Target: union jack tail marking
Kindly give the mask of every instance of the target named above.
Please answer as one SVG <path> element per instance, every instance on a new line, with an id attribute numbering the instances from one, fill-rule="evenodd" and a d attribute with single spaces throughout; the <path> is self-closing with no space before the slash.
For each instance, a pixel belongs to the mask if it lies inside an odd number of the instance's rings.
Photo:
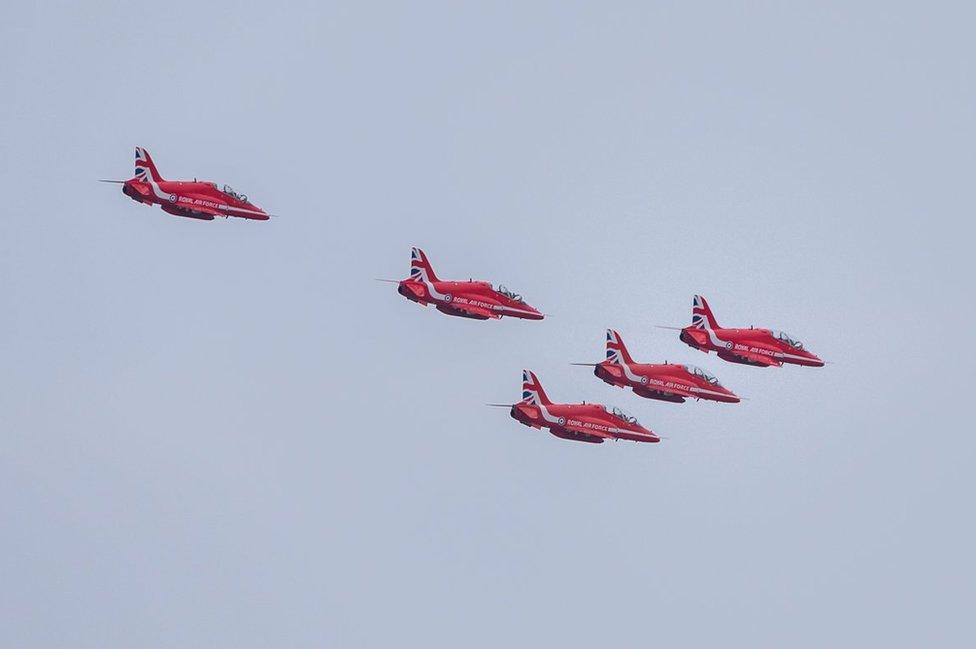
<path id="1" fill-rule="evenodd" d="M 609 328 L 606 333 L 606 359 L 612 363 L 617 364 L 632 364 L 633 360 L 630 355 L 619 333 Z"/>
<path id="2" fill-rule="evenodd" d="M 695 295 L 693 299 L 693 303 L 692 326 L 699 329 L 718 329 L 719 326 L 707 302 L 703 296 L 699 295 Z"/>
<path id="3" fill-rule="evenodd" d="M 420 248 L 414 247 L 411 252 L 410 279 L 427 282 L 439 282 L 425 253 Z"/>
<path id="4" fill-rule="evenodd" d="M 531 370 L 523 370 L 522 403 L 530 405 L 550 405 L 551 403 L 541 385 L 536 375 Z"/>
<path id="5" fill-rule="evenodd" d="M 135 152 L 135 179 L 144 182 L 162 182 L 163 180 L 159 173 L 148 152 L 143 147 L 136 147 Z"/>

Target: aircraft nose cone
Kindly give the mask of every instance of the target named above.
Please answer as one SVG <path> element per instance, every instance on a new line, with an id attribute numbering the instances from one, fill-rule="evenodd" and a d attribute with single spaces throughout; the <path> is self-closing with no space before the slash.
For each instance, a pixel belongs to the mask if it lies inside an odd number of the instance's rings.
<path id="1" fill-rule="evenodd" d="M 539 310 L 534 307 L 530 305 L 526 305 L 526 310 L 532 314 L 529 317 L 529 319 L 539 320 L 543 320 L 545 316 Z"/>
<path id="2" fill-rule="evenodd" d="M 250 202 L 245 202 L 244 207 L 252 212 L 251 218 L 255 220 L 269 220 L 270 216 L 264 209 Z"/>
<path id="3" fill-rule="evenodd" d="M 642 434 L 649 436 L 648 442 L 652 443 L 656 443 L 660 442 L 660 437 L 654 432 L 646 428 L 640 427 Z"/>

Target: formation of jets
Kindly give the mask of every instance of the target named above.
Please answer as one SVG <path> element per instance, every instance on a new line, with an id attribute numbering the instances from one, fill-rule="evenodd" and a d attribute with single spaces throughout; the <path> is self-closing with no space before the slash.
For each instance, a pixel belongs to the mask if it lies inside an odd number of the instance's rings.
<path id="1" fill-rule="evenodd" d="M 642 442 L 659 442 L 661 438 L 624 410 L 595 403 L 551 403 L 538 378 L 531 370 L 523 370 L 522 399 L 514 404 L 488 404 L 509 408 L 511 417 L 526 426 L 547 431 L 559 438 L 592 443 L 621 439 Z M 631 389 L 636 396 L 681 404 L 689 399 L 736 403 L 741 399 L 707 370 L 691 365 L 670 363 L 635 363 L 617 330 L 607 329 L 605 359 L 599 363 L 573 363 L 593 368 L 595 376 L 612 386 Z M 483 281 L 442 281 L 436 275 L 425 252 L 416 247 L 411 250 L 410 276 L 402 280 L 380 280 L 395 283 L 400 296 L 424 306 L 431 305 L 444 314 L 479 320 L 507 317 L 542 321 L 545 315 L 507 287 Z M 268 221 L 270 215 L 225 184 L 220 190 L 215 183 L 206 181 L 167 181 L 162 178 L 147 150 L 138 146 L 135 151 L 135 173 L 130 180 L 103 180 L 122 185 L 122 192 L 133 200 L 150 206 L 156 204 L 168 214 L 202 220 L 213 220 L 218 216 Z M 790 364 L 819 367 L 825 363 L 794 337 L 781 331 L 761 328 L 726 328 L 719 326 L 704 296 L 693 297 L 692 322 L 687 328 L 663 327 L 678 330 L 681 342 L 706 353 L 714 351 L 724 361 L 762 367 Z"/>
<path id="2" fill-rule="evenodd" d="M 487 404 L 493 406 L 509 408 L 511 417 L 523 425 L 546 431 L 562 439 L 592 443 L 618 439 L 655 443 L 662 439 L 623 409 L 596 403 L 553 403 L 546 394 L 536 374 L 527 369 L 522 372 L 522 399 L 514 404 Z M 593 368 L 594 375 L 612 386 L 631 389 L 639 397 L 678 403 L 691 399 L 737 404 L 742 399 L 706 370 L 690 364 L 635 362 L 618 331 L 607 329 L 605 359 L 599 363 L 572 363 Z M 441 312 L 449 315 L 484 320 L 506 316 L 541 321 L 545 315 L 503 286 L 494 287 L 486 281 L 442 281 L 437 278 L 425 252 L 416 247 L 411 250 L 410 276 L 402 280 L 380 280 L 397 284 L 397 292 L 409 300 L 425 306 L 432 304 Z M 731 362 L 763 367 L 793 364 L 819 367 L 825 364 L 793 336 L 774 330 L 751 327 L 747 329 L 726 329 L 718 325 L 704 297 L 697 295 L 693 297 L 692 324 L 684 328 L 664 327 L 680 331 L 679 340 L 706 353 L 714 350 L 721 359 Z"/>

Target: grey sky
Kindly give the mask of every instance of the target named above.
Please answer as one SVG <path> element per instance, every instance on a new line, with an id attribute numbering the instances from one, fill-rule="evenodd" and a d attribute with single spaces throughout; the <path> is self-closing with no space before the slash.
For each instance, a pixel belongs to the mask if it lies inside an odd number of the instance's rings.
<path id="1" fill-rule="evenodd" d="M 973 11 L 964 3 L 637 3 L 333 4 L 13 3 L 0 6 L 0 186 L 5 206 L 0 224 L 0 517 L 0 646 L 18 647 L 717 646 L 971 646 L 974 439 L 966 403 L 972 399 L 972 177 L 975 161 Z M 620 403 L 668 440 L 658 445 L 569 443 L 521 426 L 483 403 L 518 399 L 521 368 L 535 369 L 553 399 Z M 440 275 L 501 280 L 552 316 L 544 322 L 471 322 L 420 309 L 371 278 L 405 276 L 411 245 L 423 246 Z M 700 363 L 749 400 L 739 405 L 651 403 L 610 387 L 568 362 L 599 360 L 607 326 L 618 328 L 637 358 Z M 129 178 L 136 144 L 148 148 L 164 176 L 229 182 L 280 218 L 269 223 L 185 221 L 136 204 L 94 178 Z M 833 364 L 822 369 L 737 367 L 689 349 L 653 324 L 685 324 L 695 292 L 706 295 L 722 324 L 782 327 Z"/>

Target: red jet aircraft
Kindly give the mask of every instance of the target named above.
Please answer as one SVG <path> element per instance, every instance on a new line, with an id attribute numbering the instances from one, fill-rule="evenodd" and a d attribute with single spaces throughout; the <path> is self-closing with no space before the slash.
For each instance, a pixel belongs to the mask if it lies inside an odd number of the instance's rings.
<path id="1" fill-rule="evenodd" d="M 731 391 L 721 385 L 715 376 L 697 366 L 667 363 L 661 364 L 639 364 L 634 362 L 618 332 L 608 329 L 606 335 L 606 360 L 598 364 L 575 363 L 574 365 L 593 366 L 595 375 L 607 383 L 622 388 L 631 387 L 634 393 L 642 397 L 679 403 L 683 403 L 686 398 L 703 399 L 731 403 L 738 403 L 741 399 Z"/>
<path id="2" fill-rule="evenodd" d="M 215 183 L 202 181 L 166 181 L 161 177 L 148 152 L 139 146 L 135 151 L 135 177 L 125 181 L 105 180 L 101 181 L 121 184 L 123 193 L 138 202 L 148 205 L 159 204 L 165 212 L 178 216 L 204 220 L 213 220 L 217 216 L 227 217 L 231 216 L 255 220 L 268 220 L 270 215 L 248 201 L 245 195 L 237 193 L 226 184 L 220 191 Z"/>
<path id="3" fill-rule="evenodd" d="M 398 284 L 398 292 L 407 299 L 423 305 L 434 304 L 437 310 L 449 315 L 482 320 L 495 319 L 505 316 L 542 321 L 544 315 L 524 301 L 521 296 L 500 285 L 496 288 L 486 281 L 442 281 L 437 278 L 424 252 L 415 246 L 411 253 L 410 277 L 401 281 L 385 280 Z"/>
<path id="4" fill-rule="evenodd" d="M 720 327 L 715 318 L 704 297 L 696 294 L 693 301 L 692 324 L 680 330 L 679 338 L 688 345 L 704 352 L 716 351 L 720 358 L 731 362 L 764 367 L 773 366 L 781 366 L 785 363 L 817 367 L 822 367 L 825 363 L 814 354 L 806 350 L 799 340 L 781 331 L 753 327 L 736 329 Z"/>
<path id="5" fill-rule="evenodd" d="M 494 406 L 510 407 L 510 415 L 522 424 L 538 429 L 545 428 L 553 435 L 565 439 L 593 443 L 601 443 L 607 439 L 619 439 L 655 443 L 661 440 L 656 434 L 640 425 L 635 417 L 616 407 L 611 408 L 598 404 L 553 404 L 548 398 L 535 374 L 528 370 L 523 370 L 523 381 L 522 400 L 515 404 L 489 404 Z"/>

